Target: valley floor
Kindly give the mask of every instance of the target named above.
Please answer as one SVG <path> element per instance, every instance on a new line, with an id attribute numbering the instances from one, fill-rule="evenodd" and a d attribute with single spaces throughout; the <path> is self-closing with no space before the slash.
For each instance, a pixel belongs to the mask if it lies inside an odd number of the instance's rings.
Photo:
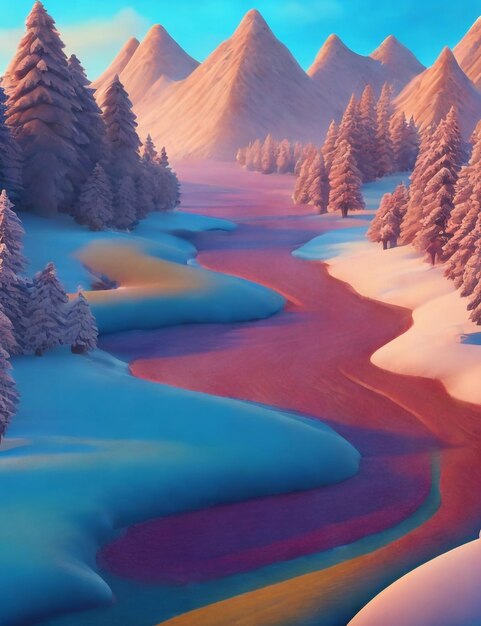
<path id="1" fill-rule="evenodd" d="M 294 207 L 290 200 L 292 177 L 251 174 L 232 165 L 183 163 L 178 169 L 185 186 L 183 208 L 201 223 L 203 213 L 216 230 L 189 227 L 189 221 L 158 233 L 154 248 L 145 225 L 134 253 L 155 257 L 154 293 L 145 294 L 145 280 L 126 273 L 130 264 L 115 263 L 120 285 L 132 280 L 133 291 L 118 309 L 102 292 L 93 303 L 107 330 L 123 330 L 103 337 L 100 350 L 90 358 L 73 360 L 61 351 L 44 358 L 41 373 L 35 359 L 19 359 L 15 369 L 25 401 L 0 454 L 0 472 L 15 496 L 8 505 L 18 518 L 6 538 L 2 571 L 12 571 L 1 605 L 12 607 L 5 622 L 13 624 L 58 612 L 64 615 L 41 622 L 46 626 L 150 626 L 157 623 L 196 626 L 313 624 L 344 625 L 381 589 L 407 571 L 447 549 L 477 536 L 481 511 L 479 454 L 481 443 L 481 407 L 454 398 L 422 367 L 399 374 L 378 355 L 416 330 L 419 343 L 427 326 L 414 323 L 407 302 L 392 297 L 387 305 L 357 294 L 342 278 L 370 297 L 381 298 L 379 291 L 362 289 L 360 277 L 386 257 L 360 243 L 370 212 L 344 219 L 313 215 L 311 207 Z M 72 245 L 93 270 L 108 274 L 112 242 L 100 242 L 100 256 L 83 242 Z M 370 209 L 375 208 L 383 192 L 400 180 L 394 177 L 364 189 Z M 15 600 L 26 586 L 34 593 L 29 612 L 15 615 Z M 65 250 L 72 282 L 83 268 Z M 61 399 L 47 380 L 63 378 L 66 392 Z M 460 342 L 454 331 L 440 350 Z M 195 266 L 185 266 L 198 249 Z M 136 325 L 135 310 L 140 310 L 143 322 Z M 195 306 L 201 306 L 202 319 L 195 318 Z M 33 241 L 30 256 L 40 256 Z M 104 544 L 95 565 L 95 549 Z M 98 605 L 85 613 L 72 611 Z M 130 377 L 121 361 L 129 362 Z M 330 268 L 316 259 L 329 259 Z"/>

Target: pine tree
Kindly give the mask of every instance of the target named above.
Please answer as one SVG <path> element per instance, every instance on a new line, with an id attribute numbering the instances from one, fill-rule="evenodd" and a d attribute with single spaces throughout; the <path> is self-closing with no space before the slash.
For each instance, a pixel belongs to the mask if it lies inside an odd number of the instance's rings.
<path id="1" fill-rule="evenodd" d="M 351 154 L 359 171 L 359 164 L 361 160 L 362 134 L 360 119 L 359 105 L 354 95 L 353 94 L 345 110 L 341 121 L 339 127 L 336 145 L 336 154 L 337 152 L 337 146 L 346 141 L 351 147 Z"/>
<path id="2" fill-rule="evenodd" d="M 385 193 L 381 199 L 380 204 L 372 221 L 368 229 L 367 234 L 367 238 L 371 241 L 375 243 L 380 243 L 382 240 L 381 234 L 381 230 L 383 222 L 383 218 L 385 214 L 389 211 L 392 205 L 392 193 Z"/>
<path id="3" fill-rule="evenodd" d="M 479 294 L 479 283 L 481 279 L 481 213 L 478 213 L 478 217 L 474 228 L 470 242 L 469 251 L 469 257 L 465 265 L 462 277 L 458 282 L 460 289 L 460 293 L 462 297 L 472 296 L 471 300 L 468 306 L 468 311 L 478 307 L 478 302 L 473 297 L 474 293 Z"/>
<path id="4" fill-rule="evenodd" d="M 401 183 L 396 188 L 392 196 L 387 209 L 381 217 L 380 232 L 380 240 L 383 244 L 384 249 L 396 247 L 399 239 L 401 228 L 401 224 L 407 208 L 408 198 L 408 192 L 405 186 Z"/>
<path id="5" fill-rule="evenodd" d="M 250 145 L 249 143 L 249 146 L 239 148 L 236 154 L 236 160 L 238 164 L 242 167 L 246 166 L 247 150 L 249 149 Z"/>
<path id="6" fill-rule="evenodd" d="M 169 159 L 165 147 L 162 147 L 161 150 L 160 155 L 158 158 L 158 164 L 163 167 L 168 168 L 170 167 Z"/>
<path id="7" fill-rule="evenodd" d="M 316 206 L 320 214 L 327 212 L 327 208 L 329 197 L 329 184 L 325 169 L 323 157 L 321 152 L 318 152 L 309 169 L 307 193 L 309 204 Z"/>
<path id="8" fill-rule="evenodd" d="M 420 135 L 414 119 L 412 116 L 407 124 L 407 132 L 405 142 L 405 151 L 403 161 L 403 165 L 408 169 L 405 171 L 413 171 L 420 148 Z"/>
<path id="9" fill-rule="evenodd" d="M 310 170 L 316 156 L 316 153 L 309 153 L 304 159 L 300 167 L 300 171 L 297 177 L 292 198 L 296 204 L 308 204 L 310 196 L 309 192 Z"/>
<path id="10" fill-rule="evenodd" d="M 12 200 L 19 201 L 23 191 L 23 157 L 22 152 L 17 142 L 13 137 L 11 129 L 7 126 L 6 119 L 6 95 L 4 90 L 0 86 L 0 189 L 5 189 Z"/>
<path id="11" fill-rule="evenodd" d="M 276 164 L 276 169 L 278 173 L 285 174 L 293 171 L 293 151 L 292 147 L 290 143 L 287 139 L 280 142 Z"/>
<path id="12" fill-rule="evenodd" d="M 422 215 L 419 227 L 413 241 L 416 248 L 421 251 L 429 251 L 434 264 L 436 256 L 442 256 L 442 248 L 448 241 L 447 227 L 454 204 L 455 186 L 458 176 L 458 172 L 465 154 L 464 147 L 459 130 L 455 111 L 452 109 L 440 124 L 436 132 L 436 140 L 431 147 L 432 159 L 430 156 L 424 165 L 425 171 L 424 179 L 425 183 L 423 193 Z"/>
<path id="13" fill-rule="evenodd" d="M 105 129 L 101 111 L 95 99 L 94 94 L 81 63 L 75 55 L 71 55 L 68 61 L 71 80 L 75 96 L 76 137 L 77 151 L 79 158 L 79 166 L 72 179 L 72 184 L 78 195 L 81 186 L 91 174 L 96 165 L 107 161 Z"/>
<path id="14" fill-rule="evenodd" d="M 477 238 L 480 234 L 477 224 L 478 219 L 481 212 L 481 180 L 478 178 L 473 190 L 469 203 L 470 207 L 454 236 L 445 247 L 446 248 L 449 243 L 454 251 L 446 263 L 445 268 L 445 276 L 453 281 L 456 288 L 460 287 L 463 281 L 463 275 L 466 267 L 471 257 L 474 253 Z"/>
<path id="15" fill-rule="evenodd" d="M 437 143 L 438 130 L 432 127 L 424 132 L 421 141 L 420 149 L 411 178 L 409 200 L 406 215 L 401 228 L 401 244 L 411 244 L 419 229 L 422 217 L 423 205 L 423 198 L 428 175 L 428 168 L 437 157 L 437 153 L 431 147 Z"/>
<path id="16" fill-rule="evenodd" d="M 68 306 L 67 321 L 67 332 L 68 340 L 71 344 L 71 351 L 76 354 L 84 354 L 93 350 L 97 347 L 98 333 L 97 325 L 89 304 L 81 290 L 79 290 L 76 299 Z"/>
<path id="17" fill-rule="evenodd" d="M 5 245 L 8 252 L 7 261 L 10 269 L 17 274 L 22 273 L 26 265 L 26 260 L 23 254 L 23 238 L 25 234 L 21 221 L 13 210 L 13 205 L 10 201 L 5 189 L 0 195 L 0 243 Z"/>
<path id="18" fill-rule="evenodd" d="M 256 139 L 252 145 L 250 158 L 249 163 L 250 167 L 248 168 L 254 171 L 261 171 L 262 153 L 262 149 L 263 145 L 260 139 Z"/>
<path id="19" fill-rule="evenodd" d="M 30 293 L 30 300 L 28 310 L 29 323 L 25 335 L 25 347 L 28 352 L 40 356 L 46 351 L 64 343 L 66 335 L 66 305 L 68 301 L 65 291 L 56 276 L 56 271 L 53 264 L 49 263 L 44 270 L 35 275 Z"/>
<path id="20" fill-rule="evenodd" d="M 103 230 L 111 225 L 113 221 L 113 195 L 110 181 L 103 167 L 98 163 L 90 176 L 83 185 L 76 207 L 75 212 L 76 218 L 80 223 L 88 226 L 90 230 L 95 231 Z"/>
<path id="21" fill-rule="evenodd" d="M 374 156 L 374 161 L 376 173 L 376 177 L 380 178 L 393 172 L 394 166 L 394 158 L 390 130 L 390 125 L 393 112 L 391 87 L 386 83 L 383 87 L 376 109 L 377 126 L 376 137 L 376 153 Z"/>
<path id="22" fill-rule="evenodd" d="M 109 164 L 109 170 L 115 181 L 119 182 L 126 176 L 135 176 L 138 170 L 140 162 L 139 150 L 141 143 L 136 131 L 137 126 L 136 117 L 132 110 L 132 104 L 118 76 L 116 76 L 105 92 L 102 104 L 102 108 L 110 159 Z"/>
<path id="23" fill-rule="evenodd" d="M 412 119 L 408 124 L 404 114 L 402 112 L 392 118 L 390 130 L 393 149 L 394 165 L 394 169 L 401 172 L 413 170 L 418 150 L 418 135 L 416 127 Z"/>
<path id="24" fill-rule="evenodd" d="M 328 129 L 324 143 L 322 148 L 322 152 L 324 160 L 326 171 L 328 176 L 331 167 L 335 152 L 336 143 L 338 138 L 339 130 L 338 126 L 335 121 L 331 121 L 330 125 Z"/>
<path id="25" fill-rule="evenodd" d="M 15 383 L 10 372 L 11 367 L 8 359 L 11 352 L 15 347 L 16 343 L 13 335 L 11 322 L 0 308 L 0 439 L 4 434 L 6 429 L 12 418 L 15 414 L 19 397 L 16 388 Z"/>
<path id="26" fill-rule="evenodd" d="M 3 84 L 8 95 L 7 110 L 7 121 L 24 154 L 23 176 L 25 189 L 23 205 L 44 215 L 51 215 L 66 207 L 73 192 L 71 177 L 79 165 L 75 142 L 77 120 L 74 111 L 74 93 L 66 57 L 63 51 L 64 46 L 56 29 L 52 18 L 48 15 L 41 2 L 36 1 L 26 23 L 27 30 L 7 71 Z"/>
<path id="27" fill-rule="evenodd" d="M 461 228 L 463 221 L 472 208 L 471 198 L 473 197 L 473 193 L 474 187 L 479 177 L 481 165 L 481 136 L 474 132 L 473 137 L 474 143 L 469 164 L 462 167 L 456 184 L 454 200 L 454 207 L 452 211 L 446 228 L 448 240 L 444 248 L 444 258 L 449 259 L 456 251 L 460 242 L 472 225 L 470 220 L 466 221 L 465 226 L 466 231 Z M 452 277 L 449 263 L 448 263 L 446 276 L 455 279 L 454 273 Z"/>
<path id="28" fill-rule="evenodd" d="M 129 176 L 125 176 L 117 185 L 114 194 L 114 208 L 113 225 L 120 230 L 129 230 L 137 223 L 137 198 L 134 179 Z"/>
<path id="29" fill-rule="evenodd" d="M 277 152 L 277 148 L 276 143 L 270 133 L 266 138 L 262 147 L 261 154 L 261 172 L 264 174 L 270 174 L 276 171 Z"/>
<path id="30" fill-rule="evenodd" d="M 153 141 L 150 134 L 148 134 L 146 139 L 143 145 L 141 155 L 143 161 L 149 163 L 156 163 L 158 158 L 158 153 L 156 149 Z M 164 154 L 163 152 L 163 156 L 167 161 L 167 167 L 168 165 L 168 159 L 164 148 L 163 147 Z"/>
<path id="31" fill-rule="evenodd" d="M 347 141 L 343 141 L 336 146 L 336 153 L 331 168 L 329 176 L 329 185 L 330 189 L 329 198 L 328 211 L 332 212 L 340 210 L 343 218 L 347 217 L 349 211 L 361 210 L 365 208 L 363 197 L 361 191 L 361 176 L 356 164 L 352 149 L 350 145 Z"/>
<path id="32" fill-rule="evenodd" d="M 377 175 L 377 169 L 374 157 L 377 151 L 377 141 L 376 137 L 377 131 L 377 126 L 376 105 L 374 93 L 370 83 L 365 88 L 362 94 L 359 105 L 360 127 L 360 135 L 361 139 L 360 148 L 359 168 L 362 175 L 363 182 L 367 182 L 375 180 Z"/>

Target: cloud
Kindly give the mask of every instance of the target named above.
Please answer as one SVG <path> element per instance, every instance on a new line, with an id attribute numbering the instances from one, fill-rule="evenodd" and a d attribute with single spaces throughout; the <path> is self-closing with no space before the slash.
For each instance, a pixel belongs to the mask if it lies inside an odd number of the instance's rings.
<path id="1" fill-rule="evenodd" d="M 58 29 L 69 52 L 75 52 L 80 58 L 94 54 L 100 54 L 116 46 L 121 47 L 129 37 L 142 35 L 149 24 L 147 20 L 132 8 L 125 8 L 112 17 L 107 19 L 87 21 L 72 25 L 57 24 Z"/>
<path id="2" fill-rule="evenodd" d="M 105 67 L 130 37 L 143 35 L 150 24 L 144 17 L 131 8 L 126 7 L 113 16 L 100 19 L 88 20 L 74 24 L 64 24 L 60 23 L 56 25 L 66 46 L 66 54 L 75 53 L 87 69 L 89 74 L 95 75 Z M 4 71 L 15 52 L 19 42 L 24 33 L 24 28 L 0 29 L 0 73 Z"/>

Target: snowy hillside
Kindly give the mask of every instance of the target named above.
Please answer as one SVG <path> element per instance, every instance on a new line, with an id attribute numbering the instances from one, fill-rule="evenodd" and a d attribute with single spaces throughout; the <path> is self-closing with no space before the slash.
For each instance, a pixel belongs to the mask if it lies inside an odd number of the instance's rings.
<path id="1" fill-rule="evenodd" d="M 161 25 L 155 25 L 149 31 L 141 43 L 137 46 L 123 68 L 117 59 L 112 66 L 117 66 L 117 72 L 135 108 L 143 98 L 147 98 L 152 107 L 155 103 L 154 98 L 148 93 L 152 89 L 158 97 L 160 91 L 159 85 L 164 89 L 172 82 L 184 79 L 198 66 L 198 62 L 191 57 L 181 48 Z M 97 90 L 97 97 L 99 101 L 114 72 L 111 67 L 109 71 L 100 77 L 93 85 Z M 125 52 L 123 59 L 128 58 Z"/>
<path id="2" fill-rule="evenodd" d="M 244 18 L 232 37 L 223 43 L 185 80 L 171 87 L 161 100 L 155 103 L 147 98 L 137 110 L 141 132 L 151 132 L 153 139 L 168 146 L 171 154 L 232 159 L 240 145 L 245 145 L 251 140 L 270 132 L 279 138 L 289 137 L 304 140 L 322 137 L 334 112 L 319 88 L 311 81 L 284 45 L 277 40 L 260 14 L 253 9 Z"/>
<path id="3" fill-rule="evenodd" d="M 466 138 L 470 135 L 481 115 L 481 95 L 460 68 L 451 50 L 445 47 L 435 63 L 414 79 L 408 84 L 395 101 L 397 107 L 405 113 L 407 117 L 413 116 L 418 126 L 422 129 L 433 123 L 439 122 L 448 112 L 452 105 L 456 107 L 461 128 Z"/>
<path id="4" fill-rule="evenodd" d="M 453 51 L 456 58 L 460 66 L 477 88 L 481 87 L 481 24 L 481 18 L 478 18 L 462 40 L 456 46 Z"/>

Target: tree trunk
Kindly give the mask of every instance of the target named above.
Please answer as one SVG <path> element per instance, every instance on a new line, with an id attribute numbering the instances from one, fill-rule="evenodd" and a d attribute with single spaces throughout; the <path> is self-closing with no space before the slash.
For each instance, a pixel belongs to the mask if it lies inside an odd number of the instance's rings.
<path id="1" fill-rule="evenodd" d="M 383 250 L 387 250 L 388 246 L 387 245 L 387 240 L 382 240 L 383 248 Z"/>

